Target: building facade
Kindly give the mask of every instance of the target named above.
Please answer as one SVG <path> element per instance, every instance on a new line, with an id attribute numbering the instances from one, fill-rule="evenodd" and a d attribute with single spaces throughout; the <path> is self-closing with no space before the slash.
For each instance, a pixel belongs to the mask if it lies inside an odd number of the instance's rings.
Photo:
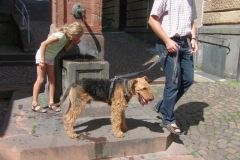
<path id="1" fill-rule="evenodd" d="M 224 78 L 224 77 L 236 79 L 239 81 L 240 67 L 239 57 L 240 39 L 240 0 L 195 0 L 198 16 L 198 18 L 195 22 L 198 29 L 197 33 L 199 49 L 196 55 L 195 53 L 194 59 L 195 67 L 200 69 L 208 73 Z M 148 25 L 148 19 L 154 0 L 103 0 L 102 21 L 103 30 L 115 30 L 124 31 L 142 40 L 154 45 L 156 40 L 156 36 Z"/>

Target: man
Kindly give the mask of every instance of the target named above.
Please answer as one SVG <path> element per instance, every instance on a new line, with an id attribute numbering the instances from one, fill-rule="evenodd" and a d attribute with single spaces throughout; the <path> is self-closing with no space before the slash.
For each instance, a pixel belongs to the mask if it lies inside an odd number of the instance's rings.
<path id="1" fill-rule="evenodd" d="M 197 17 L 195 4 L 194 0 L 155 0 L 151 11 L 148 23 L 149 23 L 152 29 L 158 37 L 156 48 L 158 52 L 159 56 L 167 51 L 168 53 L 161 61 L 161 65 L 163 69 L 166 79 L 164 91 L 162 100 L 158 102 L 154 109 L 159 112 L 162 117 L 162 126 L 168 129 L 170 132 L 178 135 L 182 133 L 182 132 L 176 123 L 176 119 L 174 115 L 174 107 L 177 102 L 181 97 L 189 88 L 193 84 L 194 78 L 193 54 L 197 51 L 196 33 L 196 29 L 194 21 Z M 190 41 L 190 48 L 188 42 L 188 38 Z"/>

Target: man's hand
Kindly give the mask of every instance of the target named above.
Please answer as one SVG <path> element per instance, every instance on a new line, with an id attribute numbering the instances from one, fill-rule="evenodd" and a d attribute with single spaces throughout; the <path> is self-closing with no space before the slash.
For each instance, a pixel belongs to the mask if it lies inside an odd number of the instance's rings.
<path id="1" fill-rule="evenodd" d="M 166 49 L 167 47 L 168 52 L 177 52 L 177 51 L 179 47 L 179 46 L 176 42 L 171 39 L 170 39 L 165 43 L 166 45 Z"/>
<path id="2" fill-rule="evenodd" d="M 198 47 L 196 39 L 191 39 L 191 47 L 190 52 L 192 53 L 196 53 L 198 49 Z"/>

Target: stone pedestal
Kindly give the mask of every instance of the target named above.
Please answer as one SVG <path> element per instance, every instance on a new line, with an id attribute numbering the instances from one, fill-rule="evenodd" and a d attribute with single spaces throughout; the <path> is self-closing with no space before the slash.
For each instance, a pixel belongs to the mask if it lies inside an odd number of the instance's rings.
<path id="1" fill-rule="evenodd" d="M 84 34 L 81 38 L 81 42 L 77 45 L 76 44 L 71 51 L 67 53 L 63 50 L 59 53 L 55 59 L 55 93 L 54 97 L 55 103 L 59 101 L 61 96 L 64 92 L 67 87 L 72 83 L 83 78 L 109 78 L 109 63 L 104 61 L 104 38 L 102 34 L 102 26 L 101 22 L 102 8 L 102 0 L 69 0 L 68 2 L 62 1 L 52 0 L 50 5 L 51 19 L 50 33 L 57 27 L 77 21 L 81 23 L 84 30 Z M 75 16 L 73 13 L 73 8 L 80 5 L 80 6 L 85 9 L 85 16 L 80 18 Z M 48 83 L 45 87 L 46 98 L 48 99 Z"/>
<path id="2" fill-rule="evenodd" d="M 84 78 L 94 78 L 109 79 L 109 64 L 107 61 L 103 61 L 95 59 L 80 59 L 70 60 L 64 59 L 66 60 L 63 60 L 62 79 L 62 89 L 64 93 L 68 86 L 74 82 L 75 82 Z"/>

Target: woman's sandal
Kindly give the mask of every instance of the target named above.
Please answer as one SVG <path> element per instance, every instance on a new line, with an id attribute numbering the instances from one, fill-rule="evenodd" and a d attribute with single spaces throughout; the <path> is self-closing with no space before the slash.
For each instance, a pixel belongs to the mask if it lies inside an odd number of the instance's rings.
<path id="1" fill-rule="evenodd" d="M 177 135 L 181 135 L 182 133 L 180 129 L 176 124 L 177 127 L 173 126 L 170 124 L 162 124 L 162 127 L 166 128 L 166 129 L 172 133 Z M 180 132 L 176 132 L 177 129 L 180 130 Z"/>
<path id="2" fill-rule="evenodd" d="M 56 112 L 60 112 L 61 111 L 60 107 L 54 106 L 52 102 L 51 104 L 48 105 L 49 109 L 54 110 Z"/>
<path id="3" fill-rule="evenodd" d="M 32 111 L 42 113 L 46 113 L 47 111 L 47 110 L 43 108 L 38 104 L 34 105 L 32 103 Z"/>

